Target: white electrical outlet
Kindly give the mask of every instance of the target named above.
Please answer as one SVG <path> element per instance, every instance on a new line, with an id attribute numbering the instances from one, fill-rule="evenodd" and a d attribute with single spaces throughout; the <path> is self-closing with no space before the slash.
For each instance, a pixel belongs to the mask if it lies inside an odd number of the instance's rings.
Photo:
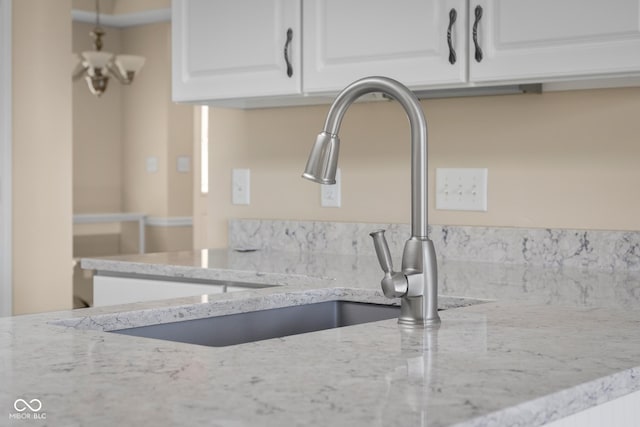
<path id="1" fill-rule="evenodd" d="M 336 172 L 336 184 L 332 185 L 320 185 L 321 199 L 321 207 L 341 207 L 341 172 L 339 167 Z"/>
<path id="2" fill-rule="evenodd" d="M 484 168 L 436 168 L 436 209 L 443 210 L 486 211 L 487 211 L 487 185 L 488 169 Z"/>
<path id="3" fill-rule="evenodd" d="M 232 204 L 239 205 L 250 205 L 250 169 L 232 169 Z"/>

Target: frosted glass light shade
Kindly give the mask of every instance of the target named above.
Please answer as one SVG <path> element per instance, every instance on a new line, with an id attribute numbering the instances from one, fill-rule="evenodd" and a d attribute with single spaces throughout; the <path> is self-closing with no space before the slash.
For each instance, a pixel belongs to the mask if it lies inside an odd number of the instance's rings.
<path id="1" fill-rule="evenodd" d="M 132 73 L 135 75 L 143 66 L 145 62 L 145 58 L 140 56 L 132 55 L 117 55 L 115 58 L 115 63 L 118 68 L 118 71 L 125 77 Z"/>
<path id="2" fill-rule="evenodd" d="M 103 69 L 108 63 L 114 55 L 110 52 L 98 51 L 82 51 L 82 57 L 87 63 L 90 68 L 97 69 Z"/>

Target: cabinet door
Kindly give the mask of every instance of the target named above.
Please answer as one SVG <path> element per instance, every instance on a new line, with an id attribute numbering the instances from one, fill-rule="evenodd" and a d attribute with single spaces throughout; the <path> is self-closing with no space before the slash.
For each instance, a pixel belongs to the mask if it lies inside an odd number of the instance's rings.
<path id="1" fill-rule="evenodd" d="M 382 75 L 394 78 L 413 88 L 453 84 L 466 81 L 466 0 L 460 0 L 305 0 L 303 10 L 303 24 L 305 35 L 303 42 L 304 91 L 311 93 L 334 92 L 343 88 L 354 80 L 371 75 Z M 452 27 L 452 44 L 457 56 L 454 65 L 449 62 L 450 53 L 447 38 L 451 9 L 456 9 L 457 18 Z"/>
<path id="2" fill-rule="evenodd" d="M 173 101 L 198 101 L 212 99 L 231 99 L 296 94 L 301 92 L 300 59 L 301 40 L 300 13 L 300 0 L 173 0 L 172 7 Z M 293 36 L 286 49 L 289 28 Z M 292 72 L 289 76 L 287 61 L 290 65 Z"/>
<path id="3" fill-rule="evenodd" d="M 475 46 L 471 36 L 469 45 L 470 53 L 470 81 L 481 82 L 519 80 L 537 81 L 556 80 L 566 77 L 634 72 L 640 71 L 640 0 L 470 0 L 469 31 L 473 32 L 477 6 L 482 7 L 482 15 L 477 26 L 478 43 L 483 52 L 483 58 L 479 63 L 475 58 Z"/>
<path id="4" fill-rule="evenodd" d="M 156 280 L 143 278 L 127 277 L 113 277 L 109 276 L 95 275 L 93 279 L 94 307 L 150 301 L 213 294 L 225 292 L 225 286 Z"/>

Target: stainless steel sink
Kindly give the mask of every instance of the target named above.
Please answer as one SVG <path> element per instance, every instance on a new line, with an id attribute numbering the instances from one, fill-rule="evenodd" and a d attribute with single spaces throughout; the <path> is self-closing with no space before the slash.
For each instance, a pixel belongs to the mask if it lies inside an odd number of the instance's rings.
<path id="1" fill-rule="evenodd" d="M 110 331 L 115 333 L 216 347 L 221 347 L 341 327 L 389 319 L 398 318 L 401 307 L 385 305 L 343 301 L 325 302 L 227 315 L 193 320 Z"/>

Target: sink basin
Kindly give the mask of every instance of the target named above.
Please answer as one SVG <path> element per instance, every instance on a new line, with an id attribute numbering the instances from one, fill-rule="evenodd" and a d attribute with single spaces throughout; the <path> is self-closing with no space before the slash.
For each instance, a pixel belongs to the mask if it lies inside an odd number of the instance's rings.
<path id="1" fill-rule="evenodd" d="M 178 322 L 110 331 L 114 333 L 216 347 L 228 346 L 293 335 L 396 318 L 400 315 L 400 307 L 386 305 L 344 301 L 329 301 L 326 302 L 249 312 Z"/>

